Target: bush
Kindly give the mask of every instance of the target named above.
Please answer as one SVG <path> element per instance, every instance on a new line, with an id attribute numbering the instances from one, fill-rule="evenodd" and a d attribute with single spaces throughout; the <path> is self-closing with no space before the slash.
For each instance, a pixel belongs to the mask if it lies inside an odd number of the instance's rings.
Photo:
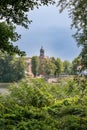
<path id="1" fill-rule="evenodd" d="M 86 99 L 87 101 L 87 95 L 84 95 L 80 101 L 80 91 L 77 92 L 76 88 L 73 88 L 73 92 L 72 90 L 70 94 L 69 88 L 71 84 L 72 83 L 67 83 L 64 88 L 58 84 L 49 84 L 45 83 L 43 79 L 34 79 L 32 80 L 25 80 L 17 84 L 12 85 L 9 89 L 9 94 L 7 95 L 0 96 L 0 129 L 3 130 L 81 130 L 86 130 L 87 128 L 87 104 Z M 73 82 L 73 85 L 76 85 L 76 82 Z M 58 95 L 62 92 L 61 96 Z M 76 93 L 75 91 L 76 89 Z M 68 93 L 69 91 L 69 95 Z"/>

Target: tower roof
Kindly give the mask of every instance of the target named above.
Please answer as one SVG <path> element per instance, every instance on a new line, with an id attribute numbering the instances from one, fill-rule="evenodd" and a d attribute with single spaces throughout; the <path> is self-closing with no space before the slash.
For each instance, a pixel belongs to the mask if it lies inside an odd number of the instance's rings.
<path id="1" fill-rule="evenodd" d="M 43 45 L 40 50 L 40 52 L 43 52 L 44 53 Z"/>

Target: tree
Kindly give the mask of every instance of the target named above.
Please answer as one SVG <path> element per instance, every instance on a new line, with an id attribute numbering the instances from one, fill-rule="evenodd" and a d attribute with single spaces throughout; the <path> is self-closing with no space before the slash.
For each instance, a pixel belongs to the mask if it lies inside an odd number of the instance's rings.
<path id="1" fill-rule="evenodd" d="M 25 62 L 23 58 L 21 57 L 17 57 L 19 58 L 14 57 L 14 66 L 11 68 L 14 68 L 14 73 L 12 74 L 16 76 L 15 77 L 16 81 L 23 79 L 25 76 L 26 63 Z"/>
<path id="2" fill-rule="evenodd" d="M 56 59 L 54 57 L 50 57 L 50 61 L 55 64 Z"/>
<path id="3" fill-rule="evenodd" d="M 39 6 L 44 5 L 52 4 L 54 3 L 53 0 L 37 0 L 39 1 L 35 0 L 34 1 L 32 0 L 6 0 L 8 1 L 4 0 L 1 0 L 0 3 L 0 21 L 1 19 L 0 28 L 0 50 L 2 51 L 6 51 L 11 54 L 16 53 L 19 55 L 24 55 L 25 53 L 19 50 L 17 45 L 16 47 L 15 45 L 14 47 L 13 42 L 19 39 L 19 35 L 18 34 L 14 32 L 14 29 L 15 25 L 20 25 L 26 28 L 28 28 L 28 24 L 32 23 L 30 22 L 32 21 L 28 19 L 27 11 L 28 13 L 29 11 L 34 9 L 35 8 L 39 8 Z M 1 22 L 4 21 L 3 23 Z"/>
<path id="4" fill-rule="evenodd" d="M 72 62 L 72 74 L 77 74 L 77 68 L 80 64 L 80 62 L 79 57 L 76 57 Z"/>
<path id="5" fill-rule="evenodd" d="M 24 78 L 25 74 L 25 64 L 22 58 L 18 57 L 18 58 L 14 55 L 12 56 L 6 53 L 4 53 L 0 52 L 0 82 L 12 82 L 20 80 L 23 78 Z"/>
<path id="6" fill-rule="evenodd" d="M 32 71 L 35 77 L 36 77 L 37 73 L 38 75 L 39 63 L 39 58 L 37 56 L 33 56 L 31 61 L 32 65 Z"/>
<path id="7" fill-rule="evenodd" d="M 45 69 L 45 74 L 49 76 L 50 75 L 54 75 L 54 73 L 56 69 L 56 65 L 53 63 L 52 63 L 51 59 L 47 59 L 46 62 L 45 67 L 44 71 Z"/>
<path id="8" fill-rule="evenodd" d="M 79 54 L 80 58 L 80 62 L 82 66 L 82 69 L 86 69 L 87 67 L 87 44 L 86 46 L 82 48 L 82 51 L 80 55 Z"/>
<path id="9" fill-rule="evenodd" d="M 87 41 L 87 0 L 59 0 L 58 2 L 58 6 L 60 6 L 60 12 L 61 12 L 66 8 L 68 9 L 69 15 L 70 16 L 72 20 L 72 25 L 70 26 L 75 27 L 76 31 L 77 30 L 75 34 L 73 35 L 76 40 L 78 45 L 82 45 L 83 47 L 82 54 L 81 52 L 82 56 L 84 52 L 85 54 L 85 44 Z M 87 64 L 85 64 L 86 66 L 87 69 Z M 85 57 L 83 57 L 84 59 L 85 61 Z M 87 55 L 87 52 L 86 53 Z"/>
<path id="10" fill-rule="evenodd" d="M 50 76 L 48 75 L 54 75 L 54 73 L 56 69 L 56 65 L 52 62 L 51 58 L 47 58 L 46 60 L 45 58 L 43 59 L 42 60 L 40 64 L 39 70 L 39 74 Z"/>
<path id="11" fill-rule="evenodd" d="M 59 73 L 60 75 L 63 70 L 63 64 L 60 58 L 57 58 L 55 62 L 56 68 L 55 72 L 55 76 L 57 76 L 58 75 L 59 77 Z"/>
<path id="12" fill-rule="evenodd" d="M 61 7 L 60 12 L 64 10 L 66 7 L 68 9 L 69 13 L 69 15 L 72 19 L 72 26 L 76 28 L 77 30 L 76 35 L 75 33 L 75 37 L 78 43 L 79 44 L 83 45 L 87 39 L 86 35 L 87 37 L 87 1 L 85 0 L 78 0 L 80 1 L 74 0 L 59 0 L 58 5 Z"/>
<path id="13" fill-rule="evenodd" d="M 39 8 L 39 6 L 44 5 L 52 4 L 55 2 L 52 0 L 8 0 L 6 1 L 4 0 L 0 2 L 0 19 L 4 19 L 8 22 L 7 23 L 11 22 L 16 24 L 18 25 L 25 26 L 23 27 L 28 28 L 28 23 L 31 23 L 31 20 L 28 19 L 27 12 L 29 12 L 29 11 L 34 9 L 35 8 Z"/>
<path id="14" fill-rule="evenodd" d="M 11 55 L 15 53 L 16 53 L 22 56 L 23 54 L 24 56 L 25 52 L 19 50 L 18 47 L 19 46 L 15 46 L 11 43 L 17 41 L 20 37 L 21 36 L 16 33 L 18 32 L 15 32 L 15 25 L 14 27 L 11 23 L 7 24 L 5 22 L 1 22 L 0 25 L 0 49 L 2 52 L 6 51 Z"/>
<path id="15" fill-rule="evenodd" d="M 70 74 L 71 72 L 71 63 L 69 61 L 65 60 L 63 63 L 64 71 L 65 74 Z"/>

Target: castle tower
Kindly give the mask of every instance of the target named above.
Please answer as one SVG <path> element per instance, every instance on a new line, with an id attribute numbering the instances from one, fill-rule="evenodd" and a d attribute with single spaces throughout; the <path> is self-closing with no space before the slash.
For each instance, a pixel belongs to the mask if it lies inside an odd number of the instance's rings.
<path id="1" fill-rule="evenodd" d="M 41 47 L 40 52 L 40 59 L 43 59 L 44 57 L 44 51 L 43 47 Z"/>
<path id="2" fill-rule="evenodd" d="M 40 50 L 39 63 L 39 74 L 43 74 L 42 71 L 42 66 L 45 55 L 44 57 L 44 50 L 42 46 Z"/>

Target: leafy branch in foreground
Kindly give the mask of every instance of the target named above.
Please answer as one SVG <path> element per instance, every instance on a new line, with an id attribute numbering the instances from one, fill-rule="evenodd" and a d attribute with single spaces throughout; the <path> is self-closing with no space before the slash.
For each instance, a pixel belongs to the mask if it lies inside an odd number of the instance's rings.
<path id="1" fill-rule="evenodd" d="M 76 41 L 77 39 L 78 44 L 84 44 L 87 39 L 86 35 L 87 33 L 87 1 L 85 0 L 78 0 L 80 1 L 74 0 L 68 0 L 70 1 L 66 0 L 59 0 L 58 5 L 59 7 L 60 5 L 60 12 L 62 12 L 66 7 L 68 10 L 70 18 L 71 16 L 72 22 L 72 27 L 74 27 L 78 30 L 77 31 L 75 35 Z"/>
<path id="2" fill-rule="evenodd" d="M 85 56 L 83 56 L 83 55 L 85 52 L 85 44 L 87 41 L 87 0 L 60 0 L 58 1 L 58 5 L 60 8 L 60 12 L 61 12 L 65 9 L 67 8 L 69 13 L 69 17 L 73 20 L 72 21 L 71 27 L 75 27 L 76 31 L 77 30 L 75 34 L 73 36 L 76 40 L 76 41 L 79 46 L 81 45 L 83 48 L 81 55 L 82 55 L 82 58 L 84 58 L 85 62 L 86 60 L 85 61 Z M 84 65 L 87 69 L 87 64 L 85 64 Z M 87 44 L 86 47 L 87 49 Z M 86 54 L 87 56 L 87 51 Z"/>
<path id="3" fill-rule="evenodd" d="M 7 24 L 5 22 L 1 22 L 0 25 L 0 49 L 2 52 L 6 51 L 10 54 L 13 55 L 11 54 L 16 53 L 22 56 L 23 55 L 25 55 L 25 52 L 21 51 L 20 50 L 19 48 L 18 50 L 18 46 L 14 46 L 12 42 L 13 42 L 17 41 L 20 37 L 21 36 L 16 33 L 18 32 L 15 32 L 15 25 L 14 27 L 11 23 Z"/>
<path id="4" fill-rule="evenodd" d="M 4 0 L 1 0 L 0 5 L 0 18 L 1 20 L 4 19 L 8 22 L 7 23 L 11 22 L 16 24 L 18 25 L 25 26 L 23 27 L 28 28 L 28 23 L 31 23 L 31 20 L 29 20 L 27 15 L 26 13 L 35 8 L 39 8 L 39 6 L 43 5 L 54 4 L 54 0 L 6 0 L 8 1 Z"/>
<path id="5" fill-rule="evenodd" d="M 11 54 L 16 53 L 19 55 L 24 55 L 26 54 L 17 47 L 19 46 L 14 46 L 12 42 L 13 42 L 19 39 L 19 35 L 15 32 L 14 31 L 14 25 L 18 25 L 22 26 L 26 28 L 28 28 L 28 24 L 29 24 L 33 21 L 29 20 L 27 13 L 29 12 L 29 11 L 34 9 L 35 8 L 39 8 L 39 6 L 43 5 L 54 4 L 54 1 L 52 0 L 6 0 L 8 1 L 4 0 L 1 0 L 0 3 L 0 21 L 1 19 L 0 28 L 0 50 L 5 51 L 6 51 Z M 4 21 L 5 21 L 5 23 L 1 22 Z"/>

